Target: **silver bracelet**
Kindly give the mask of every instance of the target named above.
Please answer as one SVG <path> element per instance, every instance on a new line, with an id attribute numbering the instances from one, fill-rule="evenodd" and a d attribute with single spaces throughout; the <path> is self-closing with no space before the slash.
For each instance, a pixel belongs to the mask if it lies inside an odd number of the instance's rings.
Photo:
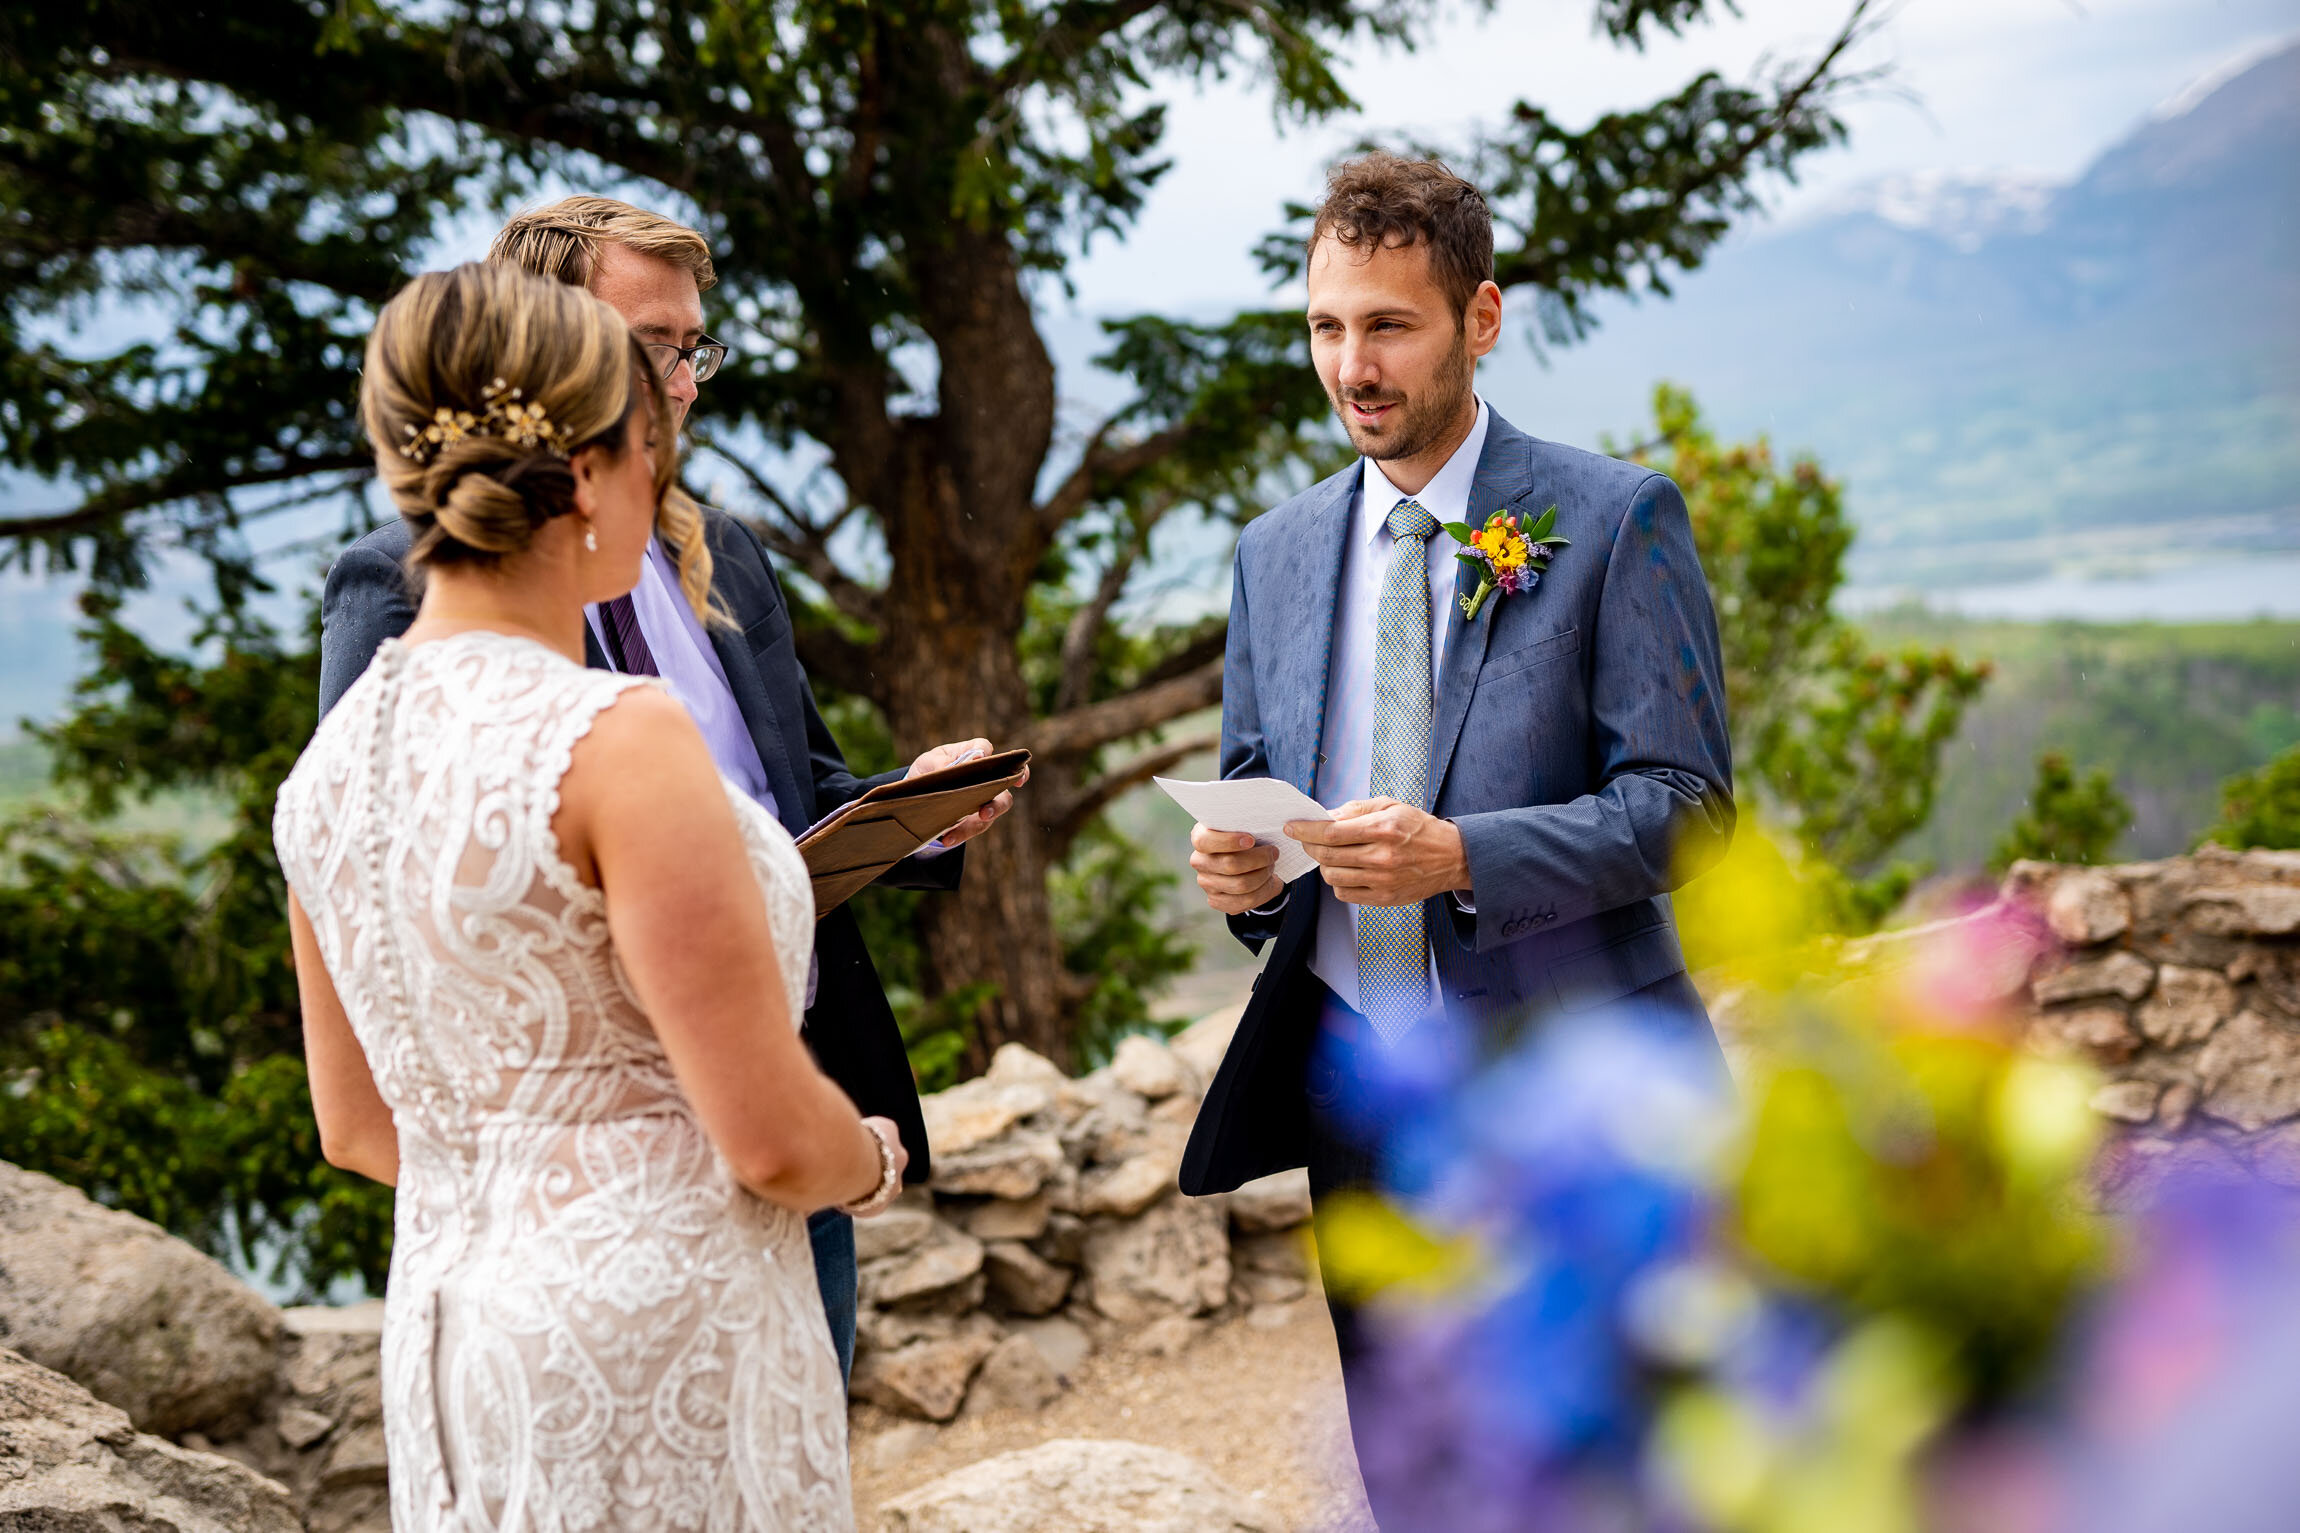
<path id="1" fill-rule="evenodd" d="M 879 1154 L 880 1176 L 872 1191 L 862 1199 L 838 1205 L 839 1211 L 855 1218 L 867 1218 L 884 1211 L 900 1193 L 902 1185 L 894 1147 L 885 1132 L 866 1122 L 864 1126 L 875 1142 Z"/>

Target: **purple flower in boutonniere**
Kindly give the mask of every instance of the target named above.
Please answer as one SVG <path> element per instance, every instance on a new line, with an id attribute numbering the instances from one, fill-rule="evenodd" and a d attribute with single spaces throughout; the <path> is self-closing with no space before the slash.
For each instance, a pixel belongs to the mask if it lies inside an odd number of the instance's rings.
<path id="1" fill-rule="evenodd" d="M 1455 557 L 1478 572 L 1481 579 L 1474 593 L 1459 599 L 1464 618 L 1474 620 L 1489 597 L 1498 591 L 1509 595 L 1535 588 L 1554 551 L 1569 546 L 1569 540 L 1553 533 L 1558 511 L 1554 503 L 1527 529 L 1520 530 L 1518 517 L 1505 511 L 1495 510 L 1482 528 L 1472 528 L 1467 522 L 1443 523 L 1445 530 L 1466 548 Z"/>

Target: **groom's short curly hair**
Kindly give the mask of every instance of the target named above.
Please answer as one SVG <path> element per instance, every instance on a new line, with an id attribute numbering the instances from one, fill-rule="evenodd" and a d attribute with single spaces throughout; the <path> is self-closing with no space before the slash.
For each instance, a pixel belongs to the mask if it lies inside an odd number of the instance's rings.
<path id="1" fill-rule="evenodd" d="M 1410 158 L 1375 150 L 1333 166 L 1305 248 L 1312 256 L 1320 239 L 1330 237 L 1345 247 L 1395 248 L 1424 243 L 1430 248 L 1431 271 L 1461 317 L 1479 288 L 1494 277 L 1494 242 L 1490 210 L 1481 191 L 1438 160 Z"/>
<path id="2" fill-rule="evenodd" d="M 668 217 L 616 199 L 583 194 L 515 214 L 494 239 L 487 258 L 577 287 L 588 287 L 602 245 L 614 244 L 666 261 L 693 275 L 699 290 L 710 288 L 717 278 L 708 243 L 701 233 Z"/>

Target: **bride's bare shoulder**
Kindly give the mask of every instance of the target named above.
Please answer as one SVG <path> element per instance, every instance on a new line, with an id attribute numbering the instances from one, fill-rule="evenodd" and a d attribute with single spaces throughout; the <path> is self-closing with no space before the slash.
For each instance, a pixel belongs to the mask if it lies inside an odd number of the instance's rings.
<path id="1" fill-rule="evenodd" d="M 600 710 L 575 746 L 560 785 L 559 808 L 553 822 L 568 861 L 583 871 L 596 836 L 609 820 L 642 816 L 651 824 L 695 813 L 729 816 L 715 763 L 701 735 L 683 706 L 657 686 L 628 686 Z"/>

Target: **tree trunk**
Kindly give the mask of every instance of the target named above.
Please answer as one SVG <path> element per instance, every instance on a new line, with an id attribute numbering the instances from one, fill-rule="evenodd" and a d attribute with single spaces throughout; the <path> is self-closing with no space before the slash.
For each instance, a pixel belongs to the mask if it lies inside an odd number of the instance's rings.
<path id="1" fill-rule="evenodd" d="M 895 419 L 891 454 L 859 432 L 838 468 L 879 510 L 892 564 L 876 656 L 875 692 L 902 751 L 981 734 L 1001 748 L 1023 740 L 1031 723 L 1030 698 L 1017 648 L 1042 535 L 1036 526 L 1034 491 L 1051 442 L 1055 411 L 1054 371 L 1005 238 L 960 225 L 935 230 L 916 272 L 923 322 L 939 354 L 938 413 Z M 1012 812 L 970 845 L 964 885 L 957 894 L 921 902 L 923 989 L 934 997 L 987 981 L 995 992 L 977 1012 L 968 1063 L 979 1070 L 1001 1043 L 1018 1041 L 1066 1067 L 1072 1063 L 1062 957 L 1053 925 L 1046 881 L 1061 840 L 1033 809 L 1049 781 L 1067 781 L 1061 763 L 1042 763 Z"/>
<path id="2" fill-rule="evenodd" d="M 988 981 L 996 991 L 977 1012 L 966 1065 L 978 1072 L 1001 1043 L 1019 1042 L 1066 1067 L 1072 1066 L 1062 955 L 1053 928 L 1047 880 L 1057 853 L 1054 834 L 1040 820 L 1046 785 L 1065 776 L 1059 763 L 1048 763 L 1018 794 L 1015 809 L 968 845 L 966 874 L 959 892 L 927 899 L 919 905 L 925 994 L 937 996 Z M 890 725 L 904 753 L 980 733 L 1002 748 L 1022 736 L 1030 715 L 1014 639 L 979 621 L 921 621 L 915 614 L 891 621 L 879 653 L 892 664 L 881 673 Z"/>

